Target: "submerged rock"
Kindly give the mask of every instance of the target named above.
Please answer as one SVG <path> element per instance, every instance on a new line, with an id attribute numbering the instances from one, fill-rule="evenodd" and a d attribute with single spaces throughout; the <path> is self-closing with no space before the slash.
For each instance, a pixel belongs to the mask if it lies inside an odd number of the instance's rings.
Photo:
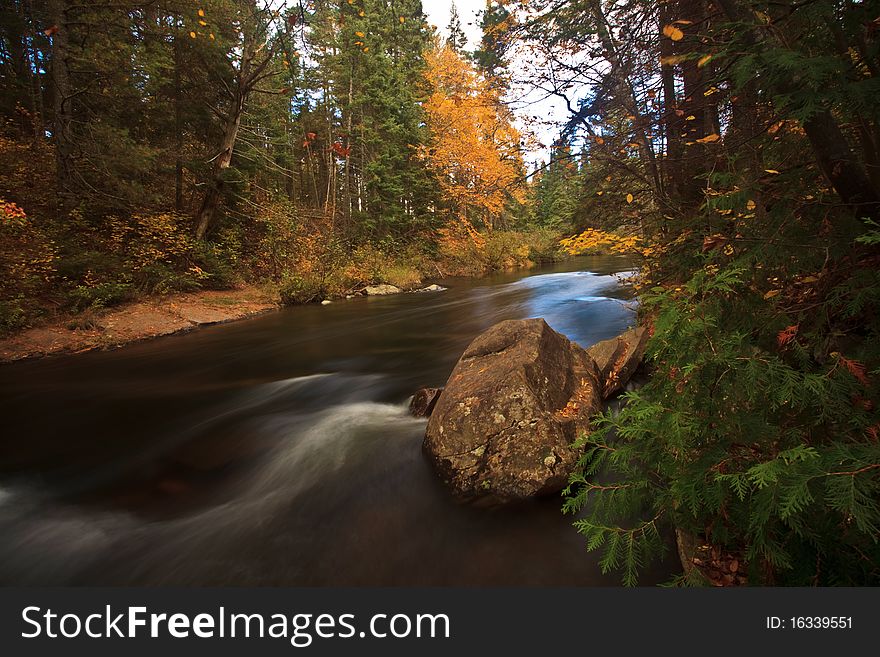
<path id="1" fill-rule="evenodd" d="M 563 488 L 577 461 L 579 451 L 571 447 L 579 432 L 587 430 L 591 416 L 600 410 L 602 386 L 597 366 L 586 351 L 549 327 L 543 319 L 504 321 L 490 328 L 472 342 L 456 365 L 430 418 L 423 446 L 438 472 L 459 498 L 495 503 L 503 503 L 556 492 Z"/>
<path id="2" fill-rule="evenodd" d="M 417 290 L 415 292 L 433 292 L 444 291 L 448 289 L 448 288 L 435 284 L 433 284 Z"/>
<path id="3" fill-rule="evenodd" d="M 637 370 L 643 359 L 649 335 L 644 327 L 638 327 L 629 330 L 614 338 L 600 342 L 589 348 L 587 352 L 595 361 L 600 373 L 600 379 L 603 383 L 602 392 L 602 398 L 607 399 L 621 390 Z"/>
<path id="4" fill-rule="evenodd" d="M 383 283 L 372 286 L 368 286 L 364 288 L 364 293 L 369 296 L 380 296 L 400 293 L 401 289 L 393 285 Z"/>
<path id="5" fill-rule="evenodd" d="M 421 388 L 415 392 L 409 406 L 410 413 L 416 417 L 430 417 L 440 396 L 444 388 Z"/>

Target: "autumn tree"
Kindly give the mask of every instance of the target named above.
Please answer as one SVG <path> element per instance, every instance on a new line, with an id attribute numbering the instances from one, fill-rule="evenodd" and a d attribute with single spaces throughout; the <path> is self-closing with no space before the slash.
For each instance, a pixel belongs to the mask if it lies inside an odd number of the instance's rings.
<path id="1" fill-rule="evenodd" d="M 428 164 L 438 177 L 445 201 L 452 215 L 460 220 L 478 222 L 490 229 L 504 224 L 504 210 L 509 199 L 524 200 L 523 165 L 520 148 L 520 134 L 513 124 L 513 117 L 499 101 L 496 89 L 474 70 L 471 64 L 447 45 L 438 44 L 428 55 L 428 76 L 432 91 L 425 104 L 432 141 L 422 150 Z"/>

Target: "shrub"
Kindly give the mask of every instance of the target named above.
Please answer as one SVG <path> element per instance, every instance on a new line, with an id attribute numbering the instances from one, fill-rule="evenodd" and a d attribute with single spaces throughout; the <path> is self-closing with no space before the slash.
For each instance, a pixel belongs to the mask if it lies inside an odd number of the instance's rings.
<path id="1" fill-rule="evenodd" d="M 80 312 L 88 310 L 97 310 L 130 300 L 134 297 L 134 289 L 131 283 L 123 282 L 104 282 L 91 285 L 78 285 L 71 290 L 68 295 L 68 302 L 71 309 L 75 312 Z"/>
<path id="2" fill-rule="evenodd" d="M 39 307 L 33 300 L 47 291 L 55 272 L 56 250 L 54 245 L 17 205 L 0 199 L 0 328 L 6 333 L 26 326 Z"/>

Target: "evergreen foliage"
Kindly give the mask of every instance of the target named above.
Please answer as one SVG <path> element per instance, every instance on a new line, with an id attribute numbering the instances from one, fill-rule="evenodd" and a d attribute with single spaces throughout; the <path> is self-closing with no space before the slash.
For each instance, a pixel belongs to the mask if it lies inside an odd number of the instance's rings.
<path id="1" fill-rule="evenodd" d="M 580 438 L 585 453 L 567 491 L 566 506 L 591 550 L 602 550 L 602 568 L 621 571 L 624 583 L 633 584 L 647 561 L 663 553 L 671 527 L 738 559 L 752 584 L 819 585 L 877 584 L 880 580 L 880 467 L 878 269 L 877 85 L 879 43 L 869 3 L 706 3 L 681 0 L 662 4 L 574 2 L 562 6 L 542 4 L 520 29 L 534 43 L 564 46 L 570 58 L 587 51 L 600 60 L 585 61 L 578 73 L 598 80 L 593 92 L 573 108 L 570 130 L 589 144 L 580 198 L 622 218 L 619 208 L 638 208 L 637 251 L 645 257 L 635 284 L 640 291 L 640 316 L 653 333 L 649 344 L 650 382 L 625 396 L 624 408 L 600 416 L 591 434 Z M 566 216 L 546 182 L 536 216 Z M 585 234 L 566 243 L 589 245 L 603 223 L 592 219 Z M 731 583 L 735 577 L 703 571 L 715 583 Z M 548 68 L 556 65 L 553 50 L 545 50 Z"/>

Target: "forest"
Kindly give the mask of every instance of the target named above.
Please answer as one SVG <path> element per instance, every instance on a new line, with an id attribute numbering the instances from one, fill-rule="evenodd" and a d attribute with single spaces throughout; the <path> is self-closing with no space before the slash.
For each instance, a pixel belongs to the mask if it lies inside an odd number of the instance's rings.
<path id="1" fill-rule="evenodd" d="M 432 277 L 475 276 L 587 253 L 626 253 L 638 267 L 629 283 L 639 298 L 639 322 L 648 328 L 649 380 L 579 440 L 584 455 L 565 492 L 564 509 L 604 569 L 635 585 L 644 569 L 668 550 L 669 530 L 696 546 L 695 565 L 673 584 L 852 585 L 880 584 L 880 320 L 880 2 L 850 0 L 542 0 L 488 1 L 479 16 L 480 43 L 471 48 L 457 12 L 442 32 L 430 27 L 420 0 L 107 0 L 10 0 L 0 10 L 0 327 L 6 336 L 61 316 L 85 327 L 104 309 L 142 297 L 263 285 L 287 305 L 334 299 L 379 282 L 411 290 Z M 564 108 L 564 120 L 552 126 L 522 99 L 525 93 Z"/>

